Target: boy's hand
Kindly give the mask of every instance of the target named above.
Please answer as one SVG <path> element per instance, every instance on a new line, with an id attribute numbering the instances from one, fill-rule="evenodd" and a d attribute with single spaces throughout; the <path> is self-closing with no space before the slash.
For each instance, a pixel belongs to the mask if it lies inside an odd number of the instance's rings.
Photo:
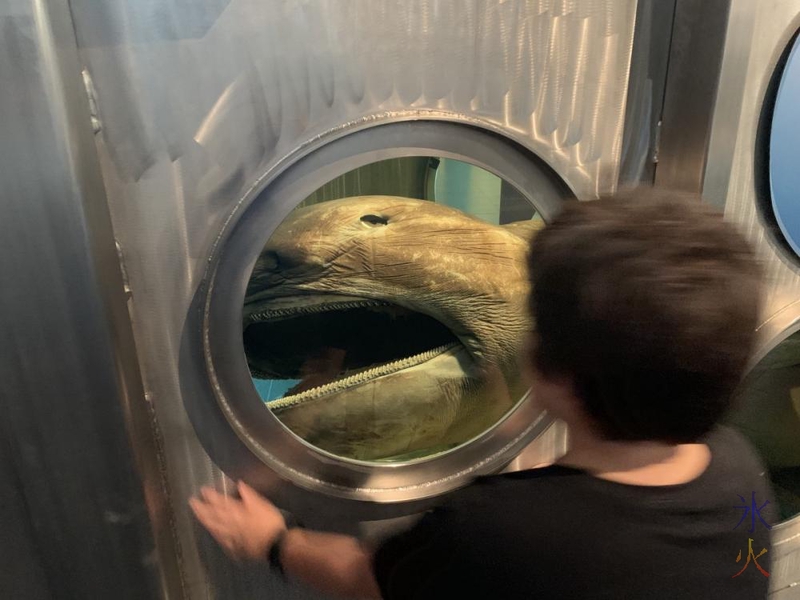
<path id="1" fill-rule="evenodd" d="M 266 560 L 268 551 L 281 533 L 286 530 L 286 523 L 280 511 L 271 503 L 246 484 L 240 481 L 238 487 L 240 499 L 233 498 L 219 493 L 208 487 L 201 488 L 201 498 L 192 498 L 189 503 L 196 517 L 230 556 L 241 559 Z"/>

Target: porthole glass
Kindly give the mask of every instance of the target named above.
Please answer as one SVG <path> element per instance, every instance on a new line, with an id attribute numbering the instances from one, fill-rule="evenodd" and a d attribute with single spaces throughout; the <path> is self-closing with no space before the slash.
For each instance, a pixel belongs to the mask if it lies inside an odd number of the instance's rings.
<path id="1" fill-rule="evenodd" d="M 787 338 L 767 354 L 748 375 L 743 384 L 738 398 L 739 406 L 733 418 L 734 424 L 749 437 L 767 464 L 781 515 L 784 520 L 800 515 L 800 331 Z"/>
<path id="2" fill-rule="evenodd" d="M 543 222 L 529 201 L 512 186 L 489 171 L 465 162 L 445 157 L 407 157 L 376 162 L 351 171 L 323 185 L 304 200 L 267 239 L 248 282 L 243 311 L 243 344 L 253 382 L 264 404 L 288 429 L 314 447 L 343 458 L 379 462 L 405 462 L 437 455 L 464 444 L 494 426 L 522 399 L 526 390 L 517 367 L 524 336 L 530 325 L 524 312 L 527 293 L 525 255 L 531 238 Z"/>
<path id="3" fill-rule="evenodd" d="M 765 107 L 767 118 L 766 137 L 768 142 L 762 150 L 767 157 L 768 193 L 770 201 L 762 204 L 768 226 L 783 247 L 789 250 L 795 262 L 800 254 L 800 205 L 796 197 L 800 182 L 800 172 L 797 168 L 795 144 L 800 134 L 800 112 L 796 109 L 800 103 L 800 37 L 795 36 L 793 42 L 789 44 L 780 63 L 772 84 Z M 762 153 L 756 153 L 757 162 L 761 160 Z"/>

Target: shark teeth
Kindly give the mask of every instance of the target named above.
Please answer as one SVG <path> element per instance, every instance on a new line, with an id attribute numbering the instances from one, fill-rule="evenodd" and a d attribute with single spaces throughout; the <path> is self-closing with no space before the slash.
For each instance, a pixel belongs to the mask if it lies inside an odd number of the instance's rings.
<path id="1" fill-rule="evenodd" d="M 274 321 L 306 314 L 315 314 L 340 310 L 359 308 L 382 307 L 392 307 L 393 305 L 387 302 L 376 300 L 355 300 L 351 301 L 345 301 L 315 304 L 310 306 L 295 306 L 261 311 L 247 316 L 246 321 L 246 325 L 268 321 Z"/>
<path id="2" fill-rule="evenodd" d="M 413 356 L 365 370 L 320 386 L 306 390 L 304 392 L 268 402 L 267 406 L 272 410 L 281 410 L 320 398 L 331 393 L 341 391 L 368 381 L 397 372 L 401 370 L 421 364 L 459 346 L 459 342 L 450 343 Z"/>

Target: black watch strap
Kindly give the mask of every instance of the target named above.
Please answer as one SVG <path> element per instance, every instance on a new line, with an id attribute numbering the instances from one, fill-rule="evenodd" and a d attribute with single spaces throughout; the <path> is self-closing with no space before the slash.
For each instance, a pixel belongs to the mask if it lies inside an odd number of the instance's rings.
<path id="1" fill-rule="evenodd" d="M 270 547 L 268 554 L 268 562 L 271 568 L 277 571 L 281 576 L 285 578 L 285 572 L 282 565 L 280 556 L 281 548 L 286 536 L 288 529 L 281 532 Z"/>
<path id="2" fill-rule="evenodd" d="M 297 520 L 291 512 L 281 511 L 286 527 L 277 537 L 270 548 L 268 554 L 268 562 L 271 568 L 275 570 L 285 579 L 285 573 L 281 560 L 281 549 L 287 533 L 290 529 L 301 527 Z"/>

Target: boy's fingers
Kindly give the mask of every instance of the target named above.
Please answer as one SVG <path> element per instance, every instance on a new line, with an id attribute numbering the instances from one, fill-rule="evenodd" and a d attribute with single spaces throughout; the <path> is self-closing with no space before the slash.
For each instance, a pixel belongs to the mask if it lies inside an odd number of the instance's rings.
<path id="1" fill-rule="evenodd" d="M 277 509 L 275 506 L 270 500 L 242 481 L 238 481 L 238 487 L 239 493 L 243 503 L 250 506 L 265 507 L 273 509 Z"/>
<path id="2" fill-rule="evenodd" d="M 192 498 L 189 502 L 190 507 L 197 518 L 204 524 L 210 520 L 210 508 L 205 504 L 196 498 Z"/>
<path id="3" fill-rule="evenodd" d="M 240 504 L 239 500 L 218 492 L 208 487 L 203 487 L 200 492 L 207 505 L 211 506 L 217 510 L 226 511 L 234 510 Z"/>
<path id="4" fill-rule="evenodd" d="M 198 520 L 203 526 L 218 542 L 228 544 L 231 538 L 231 532 L 229 524 L 225 521 L 217 518 L 216 514 L 210 511 L 205 506 L 192 504 L 192 508 Z"/>
<path id="5" fill-rule="evenodd" d="M 239 481 L 237 485 L 238 490 L 242 501 L 248 504 L 259 501 L 263 501 L 263 498 L 252 488 L 242 481 Z"/>
<path id="6" fill-rule="evenodd" d="M 200 501 L 196 499 L 192 499 L 189 504 L 195 515 L 207 529 L 210 525 L 221 525 L 226 524 L 229 520 L 226 516 L 226 514 L 215 507 L 206 503 Z"/>
<path id="7" fill-rule="evenodd" d="M 201 495 L 205 501 L 211 504 L 216 504 L 222 501 L 224 497 L 215 490 L 207 486 L 203 486 L 200 491 Z"/>
<path id="8" fill-rule="evenodd" d="M 223 524 L 215 523 L 204 524 L 205 528 L 214 539 L 219 543 L 228 546 L 232 545 L 232 537 L 230 532 Z"/>

